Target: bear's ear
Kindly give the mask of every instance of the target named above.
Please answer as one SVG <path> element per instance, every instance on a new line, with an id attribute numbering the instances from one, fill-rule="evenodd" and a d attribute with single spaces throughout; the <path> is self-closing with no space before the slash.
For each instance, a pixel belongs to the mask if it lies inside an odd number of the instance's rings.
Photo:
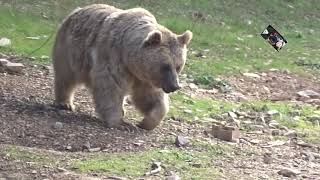
<path id="1" fill-rule="evenodd" d="M 187 30 L 187 31 L 177 37 L 180 44 L 184 45 L 188 45 L 192 39 L 193 35 L 193 33 L 191 31 Z"/>
<path id="2" fill-rule="evenodd" d="M 162 34 L 161 32 L 157 30 L 152 30 L 154 31 L 149 32 L 146 38 L 143 43 L 143 45 L 144 47 L 152 45 L 159 45 L 161 43 L 162 39 Z"/>

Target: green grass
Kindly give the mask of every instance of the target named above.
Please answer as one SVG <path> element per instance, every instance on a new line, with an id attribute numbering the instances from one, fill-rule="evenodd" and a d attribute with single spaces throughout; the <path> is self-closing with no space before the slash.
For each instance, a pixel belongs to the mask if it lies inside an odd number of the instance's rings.
<path id="1" fill-rule="evenodd" d="M 310 142 L 316 143 L 320 143 L 320 128 L 310 121 L 310 118 L 315 115 L 320 115 L 320 113 L 315 107 L 309 106 L 297 106 L 293 104 L 289 103 L 276 103 L 265 101 L 261 101 L 240 103 L 236 103 L 224 102 L 207 98 L 198 98 L 196 97 L 192 98 L 182 93 L 177 93 L 171 96 L 172 104 L 170 109 L 169 116 L 170 116 L 188 123 L 206 124 L 211 123 L 215 121 L 212 117 L 226 113 L 233 110 L 244 112 L 266 112 L 270 110 L 277 110 L 280 114 L 280 116 L 274 116 L 273 119 L 277 121 L 282 125 L 295 130 L 300 134 L 302 134 L 304 139 Z"/>
<path id="2" fill-rule="evenodd" d="M 235 105 L 231 103 L 227 103 L 225 102 L 212 100 L 208 98 L 209 99 L 196 98 L 192 98 L 182 93 L 175 93 L 177 94 L 171 96 L 172 106 L 170 110 L 169 115 L 170 116 L 176 117 L 186 121 L 187 122 L 192 122 L 201 123 L 205 122 L 205 118 L 209 118 L 218 114 L 222 114 L 222 113 L 230 111 Z"/>
<path id="3" fill-rule="evenodd" d="M 201 0 L 197 1 L 187 0 L 171 1 L 167 0 L 163 1 L 126 0 L 116 1 L 100 1 L 122 8 L 129 8 L 141 6 L 153 12 L 160 22 L 175 32 L 180 33 L 187 29 L 193 30 L 194 38 L 190 47 L 197 52 L 206 49 L 210 49 L 205 54 L 208 58 L 202 59 L 190 54 L 185 71 L 196 79 L 221 74 L 232 74 L 245 71 L 265 70 L 271 68 L 288 69 L 294 72 L 305 74 L 304 69 L 293 64 L 300 57 L 319 63 L 320 55 L 316 50 L 320 48 L 319 34 L 320 30 L 318 13 L 320 8 L 316 0 L 303 1 L 295 0 L 284 2 L 274 0 L 270 1 L 263 1 L 247 0 L 239 2 L 216 0 Z M 29 36 L 49 36 L 57 30 L 58 25 L 69 12 L 76 7 L 92 3 L 91 0 L 82 1 L 78 0 L 56 1 L 51 0 L 41 1 L 22 0 L 18 2 L 10 2 L 0 7 L 0 36 L 8 37 L 13 40 L 12 48 L 0 49 L 3 52 L 11 51 L 27 55 L 42 44 L 47 39 L 35 40 L 25 39 Z M 279 54 L 265 42 L 261 38 L 259 34 L 269 24 L 274 25 L 287 39 L 289 43 Z M 38 59 L 43 55 L 50 56 L 54 37 L 51 38 L 48 44 L 34 54 Z M 200 12 L 206 19 L 202 21 L 192 16 L 196 12 Z M 250 19 L 251 25 L 246 24 Z M 254 37 L 246 37 L 250 34 Z M 311 34 L 309 29 L 314 30 Z M 237 40 L 238 37 L 244 40 Z M 44 13 L 47 18 L 43 18 Z"/>
<path id="4" fill-rule="evenodd" d="M 55 162 L 54 160 L 49 157 L 42 154 L 26 150 L 18 147 L 13 146 L 10 146 L 0 149 L 0 154 L 1 156 L 5 156 L 13 160 L 19 161 L 22 162 L 32 162 L 39 165 L 47 164 L 51 164 Z"/>
<path id="5" fill-rule="evenodd" d="M 147 172 L 151 170 L 152 162 L 161 162 L 165 170 L 176 172 L 181 177 L 184 179 L 201 179 L 209 177 L 218 177 L 220 174 L 212 164 L 212 161 L 216 158 L 226 155 L 230 150 L 230 148 L 223 145 L 214 145 L 206 143 L 202 143 L 198 142 L 197 145 L 207 147 L 206 151 L 189 151 L 178 149 L 167 149 L 163 150 L 157 149 L 139 153 L 117 154 L 111 154 L 95 155 L 83 161 L 75 161 L 71 167 L 78 169 L 78 171 L 86 173 L 100 173 L 108 175 L 118 175 L 118 176 L 134 178 L 141 177 Z M 164 171 L 159 173 L 160 177 L 164 175 Z M 194 164 L 200 164 L 202 165 L 199 167 L 195 167 Z"/>

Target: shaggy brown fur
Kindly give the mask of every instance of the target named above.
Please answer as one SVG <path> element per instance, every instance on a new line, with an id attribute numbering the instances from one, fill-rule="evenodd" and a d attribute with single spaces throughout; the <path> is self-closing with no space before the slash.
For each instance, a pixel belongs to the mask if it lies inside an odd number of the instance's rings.
<path id="1" fill-rule="evenodd" d="M 111 6 L 100 4 L 95 4 L 80 8 L 75 10 L 66 18 L 61 26 L 57 35 L 53 51 L 53 61 L 55 76 L 55 98 L 56 103 L 67 109 L 74 110 L 73 100 L 73 96 L 75 89 L 78 85 L 84 84 L 92 91 L 94 99 L 96 110 L 100 118 L 105 122 L 108 127 L 118 127 L 122 125 L 124 113 L 123 108 L 123 100 L 126 95 L 131 95 L 136 108 L 145 116 L 140 125 L 141 128 L 151 130 L 155 128 L 165 116 L 168 111 L 168 93 L 175 91 L 179 89 L 178 76 L 184 66 L 186 58 L 186 47 L 192 38 L 192 33 L 188 31 L 181 35 L 176 35 L 166 28 L 158 24 L 154 16 L 146 10 L 141 8 L 137 8 L 126 10 L 122 10 Z"/>

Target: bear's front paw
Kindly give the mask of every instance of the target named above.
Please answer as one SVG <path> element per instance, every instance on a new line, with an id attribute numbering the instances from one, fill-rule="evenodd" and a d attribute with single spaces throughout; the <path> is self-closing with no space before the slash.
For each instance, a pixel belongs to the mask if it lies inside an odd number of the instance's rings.
<path id="1" fill-rule="evenodd" d="M 155 129 L 159 123 L 151 121 L 148 121 L 144 119 L 144 120 L 137 125 L 138 127 L 146 130 L 150 130 L 148 131 Z"/>
<path id="2" fill-rule="evenodd" d="M 111 128 L 115 128 L 120 130 L 123 131 L 134 132 L 138 132 L 142 129 L 140 129 L 136 126 L 133 124 L 129 122 L 122 121 L 120 124 L 110 126 L 110 124 L 108 125 L 107 123 L 107 127 Z"/>
<path id="3" fill-rule="evenodd" d="M 74 111 L 73 112 L 75 111 L 75 105 L 74 104 L 64 103 L 55 103 L 54 106 L 59 109 L 62 110 Z"/>

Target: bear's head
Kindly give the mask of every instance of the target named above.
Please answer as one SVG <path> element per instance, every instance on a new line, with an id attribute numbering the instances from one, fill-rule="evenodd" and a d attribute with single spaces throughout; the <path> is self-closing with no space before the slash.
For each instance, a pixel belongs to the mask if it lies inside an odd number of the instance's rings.
<path id="1" fill-rule="evenodd" d="M 142 45 L 140 48 L 140 55 L 142 64 L 140 64 L 141 72 L 144 72 L 140 75 L 153 86 L 160 88 L 167 93 L 173 92 L 180 89 L 178 75 L 182 70 L 185 64 L 187 55 L 187 46 L 190 42 L 193 36 L 192 32 L 188 30 L 181 35 L 177 35 L 173 33 L 165 28 L 158 30 L 153 30 L 148 33 L 143 41 Z"/>

